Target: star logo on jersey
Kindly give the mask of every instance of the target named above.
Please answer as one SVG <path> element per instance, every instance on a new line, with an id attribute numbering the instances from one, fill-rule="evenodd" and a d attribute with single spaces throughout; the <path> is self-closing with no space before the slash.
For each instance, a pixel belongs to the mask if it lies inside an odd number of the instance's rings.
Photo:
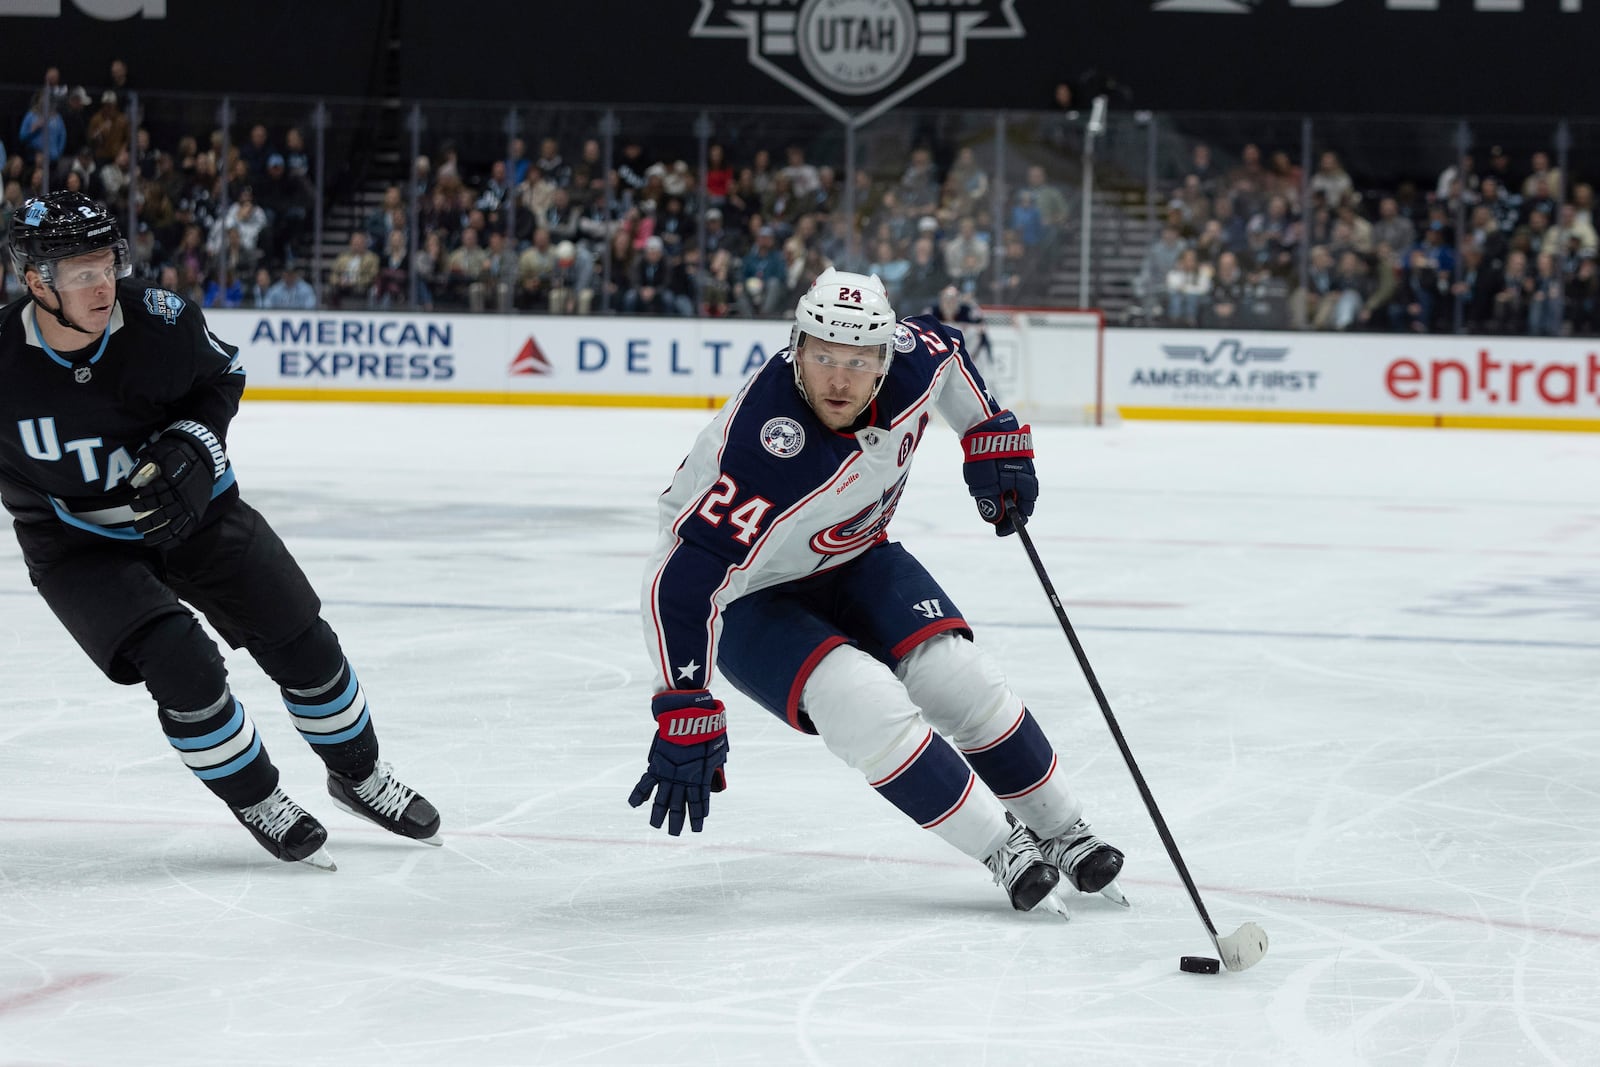
<path id="1" fill-rule="evenodd" d="M 692 659 L 688 663 L 676 669 L 679 681 L 686 681 L 693 682 L 697 673 L 702 667 Z"/>

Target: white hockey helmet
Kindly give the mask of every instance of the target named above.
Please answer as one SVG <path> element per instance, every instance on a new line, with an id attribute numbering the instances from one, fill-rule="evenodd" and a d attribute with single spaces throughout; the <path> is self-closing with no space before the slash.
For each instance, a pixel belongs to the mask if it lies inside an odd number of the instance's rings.
<path id="1" fill-rule="evenodd" d="M 805 388 L 800 372 L 799 354 L 806 335 L 841 344 L 878 347 L 882 360 L 879 385 L 887 373 L 893 353 L 892 341 L 897 321 L 879 276 L 840 271 L 830 266 L 822 272 L 798 302 L 790 344 L 796 382 L 804 396 Z"/>

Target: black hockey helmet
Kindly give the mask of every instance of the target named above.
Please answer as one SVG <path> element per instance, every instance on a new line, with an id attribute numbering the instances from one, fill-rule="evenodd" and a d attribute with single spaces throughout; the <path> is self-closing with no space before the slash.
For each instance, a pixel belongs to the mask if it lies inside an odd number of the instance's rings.
<path id="1" fill-rule="evenodd" d="M 106 249 L 113 250 L 117 278 L 131 275 L 132 266 L 128 243 L 121 234 L 115 218 L 102 204 L 79 192 L 62 191 L 27 199 L 14 215 L 11 230 L 11 262 L 20 281 L 30 269 L 38 273 L 46 284 L 54 289 L 58 283 L 52 266 L 62 260 Z"/>

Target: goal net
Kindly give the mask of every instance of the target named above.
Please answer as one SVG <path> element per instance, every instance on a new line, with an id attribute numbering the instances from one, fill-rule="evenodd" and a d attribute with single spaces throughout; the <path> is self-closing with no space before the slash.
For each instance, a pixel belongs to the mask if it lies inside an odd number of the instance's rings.
<path id="1" fill-rule="evenodd" d="M 1100 312 L 1009 307 L 983 307 L 986 347 L 969 342 L 968 347 L 978 356 L 980 369 L 998 400 L 1013 409 L 1021 420 L 1049 424 L 1104 425 L 1118 421 L 1115 408 L 1107 401 L 1104 377 L 1103 318 Z"/>

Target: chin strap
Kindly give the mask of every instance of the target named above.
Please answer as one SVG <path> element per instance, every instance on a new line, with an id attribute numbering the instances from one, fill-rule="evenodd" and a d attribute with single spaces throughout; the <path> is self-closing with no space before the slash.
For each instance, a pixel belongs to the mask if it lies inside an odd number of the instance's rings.
<path id="1" fill-rule="evenodd" d="M 66 318 L 61 309 L 64 304 L 61 295 L 55 286 L 51 283 L 50 290 L 57 300 L 57 305 L 53 307 L 46 306 L 35 298 L 35 306 L 41 308 L 50 314 L 63 326 L 91 337 L 98 335 L 81 327 Z"/>

